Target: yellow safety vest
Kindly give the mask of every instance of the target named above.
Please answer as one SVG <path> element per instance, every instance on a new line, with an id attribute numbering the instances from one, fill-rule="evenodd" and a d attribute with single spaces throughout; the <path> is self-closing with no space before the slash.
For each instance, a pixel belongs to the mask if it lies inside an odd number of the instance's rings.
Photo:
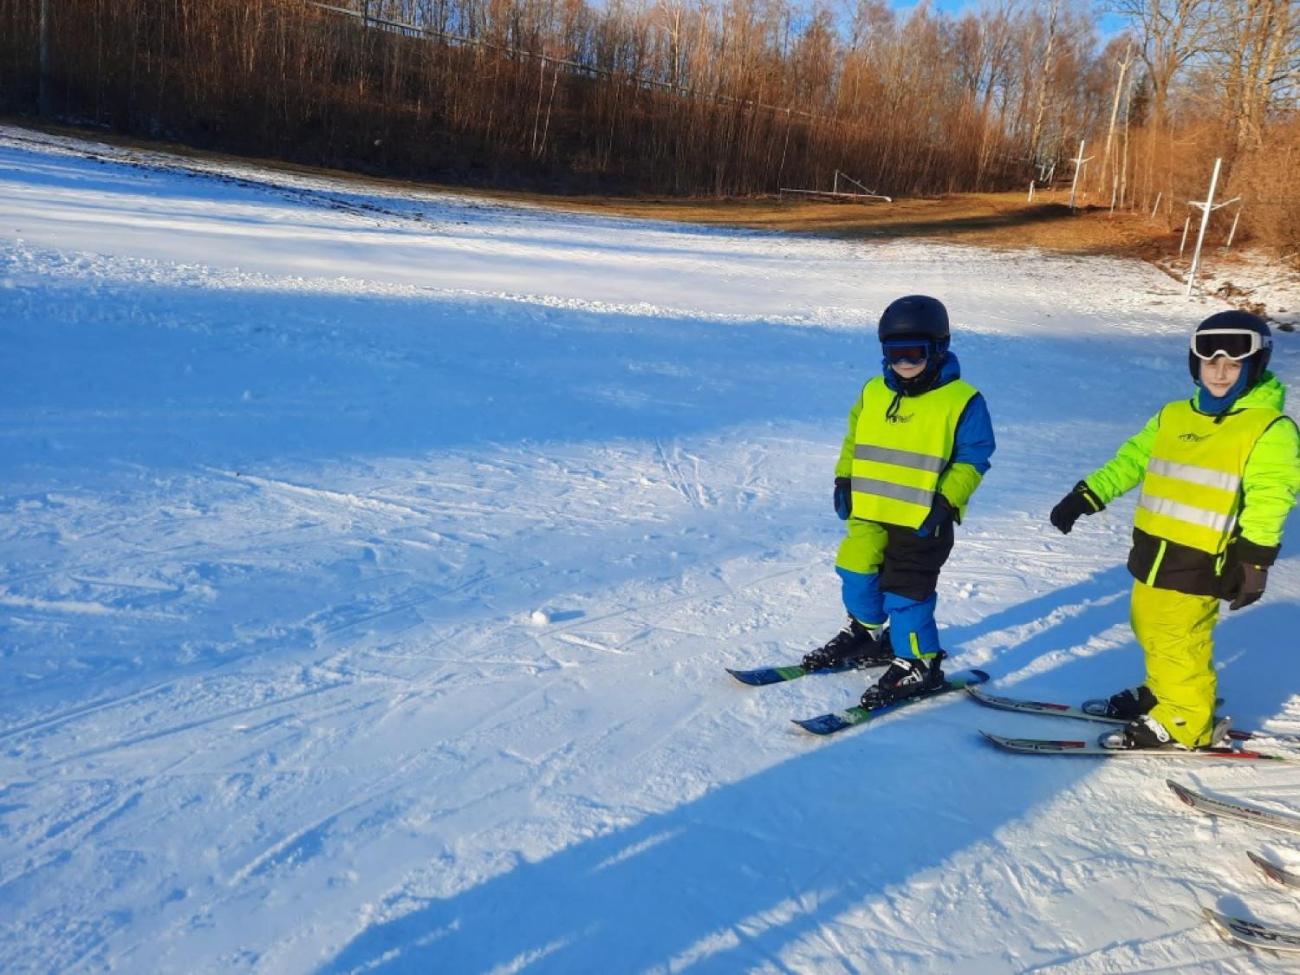
<path id="1" fill-rule="evenodd" d="M 1241 507 L 1243 475 L 1248 458 L 1260 436 L 1281 414 L 1271 408 L 1249 408 L 1227 415 L 1218 423 L 1215 417 L 1197 412 L 1187 400 L 1168 404 L 1161 412 L 1158 430 L 1146 468 L 1134 526 L 1155 537 L 1188 546 L 1216 556 L 1226 551 Z"/>
<path id="2" fill-rule="evenodd" d="M 941 473 L 950 465 L 957 425 L 967 404 L 978 391 L 960 378 L 916 397 L 903 397 L 894 416 L 886 415 L 896 395 L 880 376 L 867 383 L 857 421 L 852 469 L 852 517 L 917 529 L 929 514 Z"/>

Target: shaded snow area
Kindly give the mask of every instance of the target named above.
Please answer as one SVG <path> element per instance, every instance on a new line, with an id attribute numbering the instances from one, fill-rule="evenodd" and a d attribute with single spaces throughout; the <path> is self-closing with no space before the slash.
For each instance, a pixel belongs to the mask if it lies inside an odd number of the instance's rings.
<path id="1" fill-rule="evenodd" d="M 0 131 L 0 971 L 43 973 L 704 973 L 1286 971 L 1287 957 L 1228 945 L 1199 917 L 1202 906 L 1300 927 L 1300 901 L 1247 862 L 1248 848 L 1300 869 L 1300 850 L 1283 835 L 1198 817 L 1169 795 L 1164 778 L 1280 810 L 1300 811 L 1300 766 L 1040 757 L 996 753 L 976 732 L 1091 738 L 1099 726 L 997 712 L 952 696 L 822 740 L 789 722 L 856 702 L 867 677 L 844 673 L 749 689 L 722 669 L 792 661 L 841 625 L 831 473 L 851 401 L 879 365 L 874 319 L 892 297 L 926 291 L 948 303 L 966 376 L 986 393 L 1001 444 L 941 580 L 939 618 L 954 667 L 986 667 L 1001 693 L 1077 702 L 1137 682 L 1142 659 L 1127 626 L 1129 497 L 1064 538 L 1046 524 L 1049 507 L 1165 402 L 1189 392 L 1186 333 L 1220 303 L 1184 300 L 1179 283 L 1140 262 L 977 250 L 927 242 L 855 243 L 613 219 L 166 157 L 9 129 Z M 1296 525 L 1264 599 L 1219 628 L 1220 687 L 1238 726 L 1300 731 L 1300 571 Z M 1274 362 L 1284 380 L 1300 381 L 1297 336 L 1280 334 Z"/>

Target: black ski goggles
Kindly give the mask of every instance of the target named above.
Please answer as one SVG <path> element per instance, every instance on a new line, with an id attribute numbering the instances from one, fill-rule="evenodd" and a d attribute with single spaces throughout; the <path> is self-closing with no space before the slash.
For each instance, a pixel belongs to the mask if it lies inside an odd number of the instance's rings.
<path id="1" fill-rule="evenodd" d="M 1198 358 L 1204 361 L 1209 361 L 1219 356 L 1224 356 L 1233 361 L 1241 361 L 1268 346 L 1269 342 L 1257 332 L 1247 329 L 1210 329 L 1193 333 L 1190 344 L 1191 351 Z"/>
<path id="2" fill-rule="evenodd" d="M 930 343 L 922 341 L 904 339 L 887 341 L 883 345 L 884 357 L 889 364 L 922 364 L 932 357 L 933 351 Z"/>

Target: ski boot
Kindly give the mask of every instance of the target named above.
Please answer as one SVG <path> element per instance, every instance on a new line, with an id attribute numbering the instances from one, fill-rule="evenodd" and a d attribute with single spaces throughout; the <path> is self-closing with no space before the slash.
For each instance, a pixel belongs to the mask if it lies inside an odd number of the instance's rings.
<path id="1" fill-rule="evenodd" d="M 945 676 L 941 668 L 941 662 L 947 654 L 940 650 L 930 659 L 894 657 L 889 668 L 872 687 L 867 688 L 861 699 L 861 706 L 868 709 L 875 709 L 900 700 L 933 691 L 944 684 Z"/>
<path id="2" fill-rule="evenodd" d="M 893 658 L 886 626 L 869 627 L 850 617 L 845 626 L 825 645 L 805 655 L 801 663 L 806 670 L 813 671 L 840 667 L 851 664 L 861 669 L 889 664 Z"/>
<path id="3" fill-rule="evenodd" d="M 1167 729 L 1158 721 L 1149 715 L 1142 715 L 1122 727 L 1102 734 L 1098 740 L 1098 744 L 1105 748 L 1116 750 L 1143 749 L 1177 749 L 1186 747 L 1174 741 Z"/>
<path id="4" fill-rule="evenodd" d="M 1113 695 L 1108 699 L 1091 699 L 1083 703 L 1082 710 L 1095 716 L 1114 718 L 1130 722 L 1136 720 L 1149 712 L 1158 703 L 1156 697 L 1144 684 L 1136 687 L 1126 689 Z"/>

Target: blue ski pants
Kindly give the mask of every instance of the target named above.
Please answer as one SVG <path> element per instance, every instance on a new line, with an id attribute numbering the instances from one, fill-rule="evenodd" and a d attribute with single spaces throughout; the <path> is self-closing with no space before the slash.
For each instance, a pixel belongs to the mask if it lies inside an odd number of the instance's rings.
<path id="1" fill-rule="evenodd" d="M 889 620 L 892 646 L 896 655 L 927 658 L 941 650 L 935 616 L 937 582 L 940 569 L 950 554 L 954 539 L 951 523 L 935 536 L 921 537 L 911 528 L 883 524 L 851 517 L 837 554 L 836 570 L 841 579 L 843 602 L 848 613 L 863 624 L 878 625 Z"/>

